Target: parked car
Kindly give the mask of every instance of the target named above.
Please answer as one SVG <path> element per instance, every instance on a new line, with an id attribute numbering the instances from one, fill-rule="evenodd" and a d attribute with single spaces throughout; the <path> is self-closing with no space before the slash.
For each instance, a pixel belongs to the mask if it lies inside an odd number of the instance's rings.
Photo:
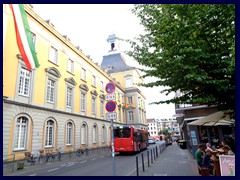
<path id="1" fill-rule="evenodd" d="M 156 144 L 156 142 L 154 138 L 149 138 L 148 140 L 148 144 Z"/>

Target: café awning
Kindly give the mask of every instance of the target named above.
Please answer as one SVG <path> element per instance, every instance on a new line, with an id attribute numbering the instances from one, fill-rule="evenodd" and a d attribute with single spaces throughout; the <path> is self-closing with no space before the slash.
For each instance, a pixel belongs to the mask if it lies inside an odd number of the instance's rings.
<path id="1" fill-rule="evenodd" d="M 188 123 L 188 125 L 207 126 L 213 126 L 226 125 L 230 125 L 236 122 L 235 121 L 234 119 L 230 119 L 228 114 L 227 116 L 224 111 L 218 111 L 218 112 L 211 114 L 203 118 L 196 120 L 192 122 Z"/>

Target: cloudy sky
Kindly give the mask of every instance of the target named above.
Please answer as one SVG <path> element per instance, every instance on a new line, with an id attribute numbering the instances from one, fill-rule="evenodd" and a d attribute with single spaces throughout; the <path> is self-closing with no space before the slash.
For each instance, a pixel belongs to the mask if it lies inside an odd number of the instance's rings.
<path id="1" fill-rule="evenodd" d="M 138 35 L 144 33 L 143 28 L 140 24 L 138 18 L 129 11 L 134 6 L 131 4 L 33 4 L 33 10 L 41 17 L 45 20 L 50 19 L 57 31 L 63 35 L 67 35 L 73 45 L 80 47 L 85 55 L 90 55 L 94 62 L 101 63 L 103 56 L 107 54 L 108 50 L 110 50 L 109 46 L 106 40 L 110 34 L 115 33 L 117 37 L 124 39 L 132 39 Z M 149 103 L 160 100 L 169 99 L 174 95 L 172 94 L 168 97 L 158 92 L 163 88 L 144 88 L 143 91 L 147 98 L 146 104 L 147 118 L 164 118 L 170 117 L 175 114 L 174 105 L 148 105 Z M 128 65 L 134 66 L 138 66 L 137 62 L 125 55 L 126 60 Z M 128 44 L 121 44 L 121 50 L 124 51 L 130 48 Z M 144 79 L 148 81 L 153 79 Z"/>

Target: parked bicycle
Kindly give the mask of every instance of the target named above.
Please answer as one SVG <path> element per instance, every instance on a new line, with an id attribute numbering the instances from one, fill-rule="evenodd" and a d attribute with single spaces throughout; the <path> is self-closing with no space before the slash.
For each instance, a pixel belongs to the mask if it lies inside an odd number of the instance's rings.
<path id="1" fill-rule="evenodd" d="M 87 147 L 85 148 L 81 148 L 81 147 L 76 151 L 76 155 L 79 157 L 84 154 L 87 155 L 88 155 L 88 148 Z"/>
<path id="2" fill-rule="evenodd" d="M 60 152 L 61 148 L 61 147 L 57 149 L 57 156 L 59 161 L 61 161 L 63 156 L 62 155 L 61 150 Z"/>
<path id="3" fill-rule="evenodd" d="M 36 158 L 34 158 L 33 153 L 29 152 L 25 152 L 25 160 L 31 164 L 32 165 L 34 165 L 36 161 Z"/>
<path id="4" fill-rule="evenodd" d="M 46 157 L 43 153 L 43 150 L 39 150 L 39 152 L 37 156 L 36 161 L 41 164 L 47 163 L 46 162 Z"/>
<path id="5" fill-rule="evenodd" d="M 46 153 L 46 163 L 48 163 L 48 161 L 54 161 L 55 159 L 55 155 L 52 153 Z"/>

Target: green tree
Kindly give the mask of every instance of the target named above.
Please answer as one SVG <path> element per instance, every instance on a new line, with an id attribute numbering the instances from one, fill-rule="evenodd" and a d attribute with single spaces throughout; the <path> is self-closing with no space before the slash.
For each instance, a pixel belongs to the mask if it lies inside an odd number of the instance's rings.
<path id="1" fill-rule="evenodd" d="M 234 110 L 235 97 L 235 5 L 231 4 L 176 4 L 172 5 L 168 4 L 163 5 L 159 4 L 146 4 L 142 5 L 135 5 L 132 11 L 139 19 L 145 30 L 145 34 L 140 35 L 133 40 L 128 40 L 132 48 L 127 54 L 132 57 L 141 65 L 146 68 L 141 69 L 144 73 L 143 77 L 156 77 L 159 79 L 155 82 L 141 84 L 146 87 L 163 86 L 166 88 L 160 92 L 167 95 L 172 92 L 180 91 L 183 95 L 179 97 L 172 98 L 165 101 L 158 100 L 152 104 L 166 103 L 185 104 L 198 104 L 215 105 L 223 110 L 227 109 Z"/>
<path id="2" fill-rule="evenodd" d="M 158 134 L 160 134 L 158 135 L 162 134 L 167 136 L 168 134 L 168 129 L 164 128 L 163 130 L 160 130 Z"/>

